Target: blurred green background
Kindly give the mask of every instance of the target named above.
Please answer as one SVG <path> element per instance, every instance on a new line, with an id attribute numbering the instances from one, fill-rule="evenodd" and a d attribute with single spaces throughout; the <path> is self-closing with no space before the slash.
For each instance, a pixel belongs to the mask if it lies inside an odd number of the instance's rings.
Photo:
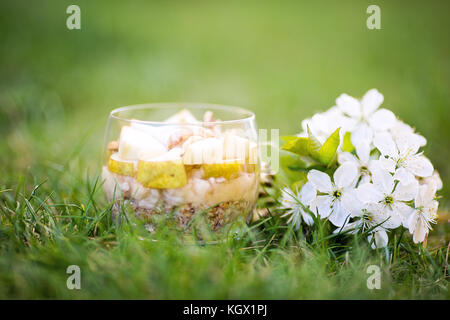
<path id="1" fill-rule="evenodd" d="M 450 148 L 449 95 L 450 67 L 448 34 L 450 29 L 450 1 L 155 1 L 26 1 L 0 1 L 0 189 L 13 188 L 26 176 L 28 188 L 45 180 L 48 188 L 69 199 L 82 188 L 79 182 L 87 176 L 94 177 L 99 174 L 103 135 L 109 111 L 118 106 L 150 102 L 177 101 L 205 102 L 242 106 L 255 111 L 259 128 L 281 128 L 281 134 L 299 133 L 301 120 L 334 105 L 335 98 L 342 92 L 361 97 L 368 89 L 376 88 L 385 95 L 384 105 L 424 135 L 428 141 L 425 152 L 439 171 L 444 182 L 440 211 L 446 216 L 450 195 Z M 81 7 L 81 30 L 67 30 L 66 25 L 66 9 L 72 3 Z M 366 9 L 372 3 L 381 7 L 381 30 L 368 30 L 366 26 Z"/>
<path id="2" fill-rule="evenodd" d="M 138 103 L 165 101 L 196 101 L 245 106 L 255 111 L 260 128 L 280 128 L 283 134 L 299 132 L 300 120 L 333 105 L 336 97 L 343 91 L 358 97 L 372 87 L 378 88 L 385 96 L 384 106 L 391 109 L 400 117 L 417 128 L 429 141 L 426 151 L 445 179 L 449 177 L 449 83 L 450 71 L 448 34 L 450 23 L 447 16 L 450 6 L 449 1 L 376 1 L 381 9 L 382 30 L 368 30 L 366 26 L 366 8 L 372 1 L 268 1 L 198 1 L 188 2 L 166 1 L 44 1 L 2 1 L 0 13 L 1 45 L 0 59 L 2 156 L 2 171 L 6 167 L 18 172 L 30 166 L 42 166 L 47 161 L 57 161 L 79 137 L 87 135 L 86 151 L 82 155 L 88 159 L 97 159 L 108 112 L 114 107 Z M 81 7 L 81 30 L 67 30 L 66 25 L 66 8 L 74 2 Z M 43 141 L 46 150 L 35 150 Z M 35 152 L 47 153 L 36 159 Z"/>
<path id="3" fill-rule="evenodd" d="M 0 88 L 1 176 L 4 184 L 12 182 L 24 171 L 60 163 L 84 139 L 82 156 L 93 173 L 97 168 L 108 112 L 114 107 L 138 103 L 169 101 L 196 101 L 243 106 L 256 111 L 259 128 L 280 128 L 283 135 L 300 131 L 300 120 L 333 105 L 336 97 L 343 92 L 360 97 L 370 88 L 378 88 L 385 96 L 385 105 L 427 137 L 428 144 L 425 150 L 445 180 L 449 181 L 450 174 L 448 162 L 450 158 L 449 93 L 448 88 L 450 75 L 448 34 L 450 22 L 447 17 L 450 7 L 449 1 L 226 1 L 98 1 L 2 1 L 0 5 Z M 74 2 L 81 7 L 81 30 L 67 30 L 66 25 L 66 8 Z M 366 8 L 374 2 L 381 7 L 381 30 L 368 30 L 366 26 Z M 443 194 L 448 198 L 449 188 L 445 187 Z"/>

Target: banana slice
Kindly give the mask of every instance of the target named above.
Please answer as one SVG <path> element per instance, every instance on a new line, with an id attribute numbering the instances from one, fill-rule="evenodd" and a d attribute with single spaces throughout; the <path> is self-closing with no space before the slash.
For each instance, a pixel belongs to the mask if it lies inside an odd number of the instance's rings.
<path id="1" fill-rule="evenodd" d="M 204 174 L 204 178 L 207 179 L 212 178 L 210 177 L 217 178 L 222 177 L 228 180 L 236 178 L 240 175 L 238 174 L 243 171 L 243 165 L 240 161 L 232 160 L 221 163 L 209 164 L 203 164 Z"/>
<path id="2" fill-rule="evenodd" d="M 249 139 L 241 137 L 230 133 L 226 133 L 224 137 L 223 155 L 226 160 L 236 159 L 243 160 L 247 159 L 249 154 Z"/>
<path id="3" fill-rule="evenodd" d="M 184 148 L 184 155 L 183 160 L 186 165 L 202 164 L 206 164 L 221 163 L 223 159 L 223 140 L 218 138 L 208 138 L 204 139 L 197 137 L 192 137 L 187 140 L 193 139 L 190 141 L 186 141 Z"/>
<path id="4" fill-rule="evenodd" d="M 136 161 L 130 160 L 125 160 L 121 159 L 118 153 L 114 153 L 109 157 L 108 162 L 108 167 L 109 171 L 120 175 L 129 176 L 134 176 L 135 174 Z"/>
<path id="5" fill-rule="evenodd" d="M 127 160 L 138 160 L 145 157 L 146 158 L 156 157 L 161 155 L 167 152 L 167 148 L 151 135 L 143 131 L 130 126 L 122 127 L 119 144 L 119 154 L 122 159 Z"/>
<path id="6" fill-rule="evenodd" d="M 164 189 L 177 188 L 181 188 L 187 184 L 187 176 L 181 156 L 182 152 L 183 152 L 181 148 L 175 148 L 161 156 L 156 158 L 145 160 L 140 160 L 138 164 L 137 176 L 136 179 L 144 186 L 150 188 Z"/>

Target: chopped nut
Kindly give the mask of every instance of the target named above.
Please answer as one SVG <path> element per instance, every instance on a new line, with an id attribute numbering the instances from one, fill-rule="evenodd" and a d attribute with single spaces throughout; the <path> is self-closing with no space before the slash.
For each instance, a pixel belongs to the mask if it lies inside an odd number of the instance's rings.
<path id="1" fill-rule="evenodd" d="M 252 222 L 254 222 L 258 220 L 267 216 L 268 214 L 268 209 L 266 208 L 257 208 L 253 210 Z"/>
<path id="2" fill-rule="evenodd" d="M 107 147 L 108 151 L 113 153 L 118 151 L 119 147 L 119 141 L 115 140 L 109 142 Z"/>
<path id="3" fill-rule="evenodd" d="M 214 113 L 210 111 L 206 111 L 204 114 L 203 121 L 206 122 L 214 122 L 215 120 L 213 114 Z"/>

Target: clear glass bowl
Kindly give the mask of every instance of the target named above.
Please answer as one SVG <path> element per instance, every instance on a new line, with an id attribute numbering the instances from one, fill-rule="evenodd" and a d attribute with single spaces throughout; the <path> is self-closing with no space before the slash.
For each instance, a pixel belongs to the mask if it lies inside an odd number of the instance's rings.
<path id="1" fill-rule="evenodd" d="M 150 222 L 170 216 L 176 226 L 188 230 L 197 216 L 202 216 L 210 230 L 218 230 L 231 222 L 249 218 L 256 203 L 259 178 L 259 161 L 255 117 L 253 113 L 241 108 L 208 104 L 186 103 L 158 103 L 123 107 L 113 110 L 110 114 L 106 130 L 102 173 L 103 185 L 108 201 L 115 201 L 115 214 L 121 208 L 118 204 L 127 204 L 137 216 Z"/>

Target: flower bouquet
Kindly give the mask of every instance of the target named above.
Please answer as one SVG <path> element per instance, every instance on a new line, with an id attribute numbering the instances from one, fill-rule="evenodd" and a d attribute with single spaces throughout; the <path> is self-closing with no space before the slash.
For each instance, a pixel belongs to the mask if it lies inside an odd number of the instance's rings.
<path id="1" fill-rule="evenodd" d="M 411 127 L 400 120 L 390 111 L 380 107 L 384 98 L 376 89 L 371 89 L 359 100 L 346 94 L 340 95 L 336 100 L 336 105 L 325 112 L 315 114 L 312 118 L 302 121 L 303 132 L 297 135 L 284 137 L 285 142 L 281 149 L 288 151 L 290 155 L 281 165 L 293 182 L 289 187 L 284 187 L 281 192 L 280 205 L 288 222 L 298 229 L 303 222 L 310 227 L 318 219 L 327 219 L 334 228 L 334 233 L 364 233 L 372 248 L 385 247 L 388 243 L 388 232 L 393 229 L 404 227 L 412 234 L 414 243 L 423 242 L 436 221 L 438 204 L 435 193 L 442 188 L 442 182 L 429 159 L 424 156 L 421 150 L 427 141 Z"/>

